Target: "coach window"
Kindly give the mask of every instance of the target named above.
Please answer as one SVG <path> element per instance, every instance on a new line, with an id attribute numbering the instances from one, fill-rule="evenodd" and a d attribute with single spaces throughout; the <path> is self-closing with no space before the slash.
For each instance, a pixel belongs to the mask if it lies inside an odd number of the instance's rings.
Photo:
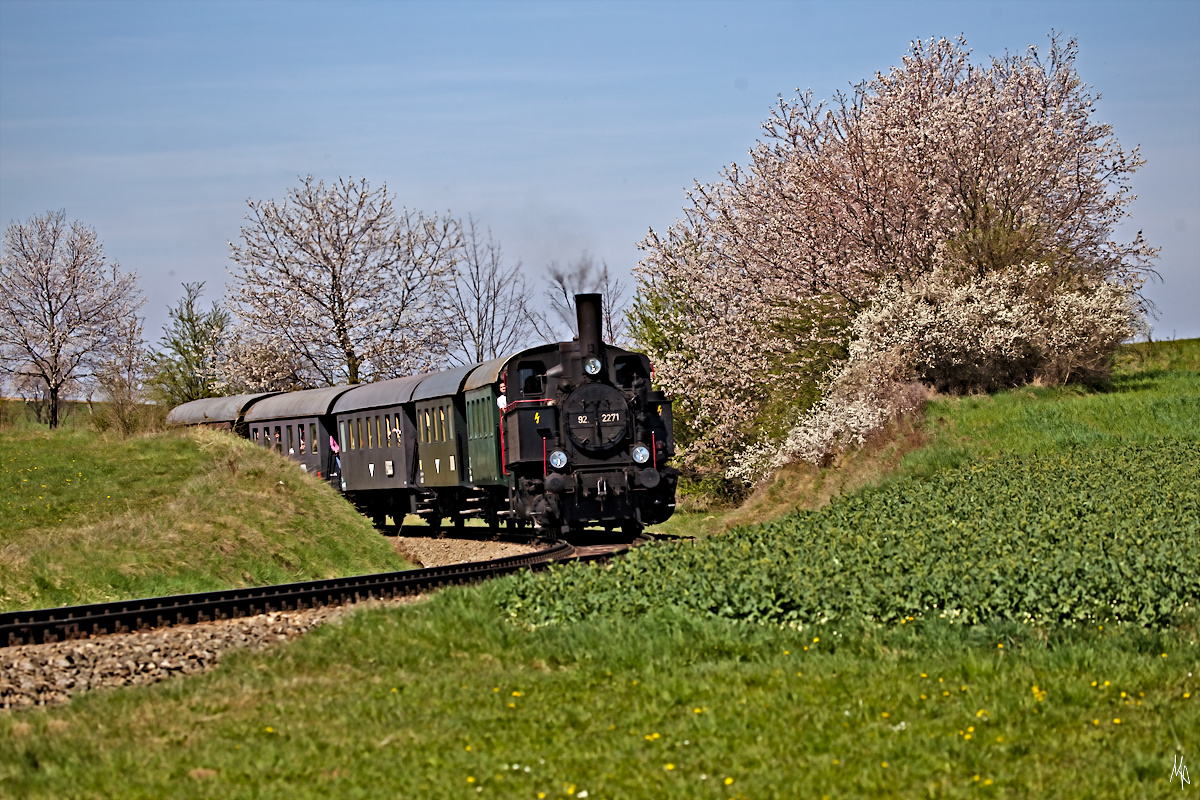
<path id="1" fill-rule="evenodd" d="M 297 445 L 299 454 L 304 454 L 307 452 L 305 431 L 305 427 L 303 423 L 297 425 Z"/>
<path id="2" fill-rule="evenodd" d="M 381 427 L 381 419 L 379 415 L 375 415 L 375 420 L 376 442 L 378 447 L 384 447 L 385 436 L 384 435 L 385 429 Z"/>
<path id="3" fill-rule="evenodd" d="M 275 448 L 278 452 L 282 452 L 282 437 L 281 426 L 275 426 L 274 433 L 274 442 Z"/>
<path id="4" fill-rule="evenodd" d="M 293 429 L 292 425 L 286 425 L 287 450 L 289 455 L 295 455 L 295 447 Z"/>
<path id="5" fill-rule="evenodd" d="M 344 448 L 347 442 L 346 426 L 346 422 L 343 420 L 339 422 L 339 430 L 340 446 Z"/>
<path id="6" fill-rule="evenodd" d="M 309 423 L 309 427 L 311 447 L 310 453 L 314 454 L 318 453 L 317 427 L 315 423 Z"/>
<path id="7" fill-rule="evenodd" d="M 355 418 L 354 424 L 355 430 L 353 436 L 355 443 L 355 449 L 361 449 L 364 447 L 364 442 L 362 434 L 362 418 Z"/>
<path id="8" fill-rule="evenodd" d="M 446 441 L 445 424 L 445 412 L 444 407 L 440 406 L 438 407 L 437 428 L 437 441 Z"/>
<path id="9" fill-rule="evenodd" d="M 614 361 L 616 383 L 623 388 L 631 388 L 636 377 L 648 378 L 640 356 L 618 356 Z"/>
<path id="10" fill-rule="evenodd" d="M 260 438 L 260 433 L 258 428 L 251 428 L 251 435 L 252 441 L 257 443 Z"/>
<path id="11" fill-rule="evenodd" d="M 518 363 L 518 380 L 523 396 L 541 396 L 544 386 L 545 364 L 540 361 L 527 361 Z"/>
<path id="12" fill-rule="evenodd" d="M 372 449 L 375 445 L 375 440 L 371 416 L 366 416 L 366 446 Z"/>

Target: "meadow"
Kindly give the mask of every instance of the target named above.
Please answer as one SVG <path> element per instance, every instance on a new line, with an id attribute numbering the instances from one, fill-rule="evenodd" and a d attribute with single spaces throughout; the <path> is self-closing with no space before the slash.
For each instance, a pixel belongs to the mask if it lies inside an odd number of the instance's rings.
<path id="1" fill-rule="evenodd" d="M 14 424 L 0 434 L 0 610 L 47 607 L 403 569 L 409 567 L 369 523 L 350 509 L 332 489 L 274 454 L 223 433 L 206 430 L 162 432 L 124 438 L 76 424 L 52 431 L 26 424 Z"/>
<path id="2" fill-rule="evenodd" d="M 576 566 L 440 592 L 424 604 L 359 612 L 278 649 L 233 655 L 211 674 L 144 688 L 91 693 L 61 707 L 0 715 L 0 793 L 30 797 L 667 798 L 920 797 L 1166 797 L 1197 790 L 1171 777 L 1178 763 L 1200 771 L 1199 647 L 1195 601 L 1198 483 L 1195 479 L 1200 389 L 1196 343 L 1168 343 L 1181 354 L 1128 354 L 1110 385 L 1093 389 L 1022 389 L 993 396 L 939 400 L 928 408 L 917 446 L 895 449 L 895 465 L 856 490 L 773 520 L 721 532 L 721 511 L 676 520 L 675 529 L 700 532 L 695 540 L 654 546 L 609 567 Z M 836 479 L 809 475 L 808 487 Z"/>

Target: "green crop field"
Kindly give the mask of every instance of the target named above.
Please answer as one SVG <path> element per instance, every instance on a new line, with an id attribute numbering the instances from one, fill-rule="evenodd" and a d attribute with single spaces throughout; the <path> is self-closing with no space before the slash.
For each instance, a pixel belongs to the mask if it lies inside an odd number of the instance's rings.
<path id="1" fill-rule="evenodd" d="M 442 592 L 425 604 L 358 613 L 276 650 L 231 656 L 212 674 L 143 688 L 91 693 L 59 708 L 0 715 L 0 794 L 34 797 L 458 798 L 1171 797 L 1198 790 L 1171 776 L 1178 764 L 1200 772 L 1200 645 L 1197 624 L 1200 392 L 1196 341 L 1123 353 L 1122 370 L 1104 390 L 1036 389 L 936 402 L 928 409 L 924 444 L 868 488 L 764 524 L 648 548 L 610 566 L 575 566 Z"/>

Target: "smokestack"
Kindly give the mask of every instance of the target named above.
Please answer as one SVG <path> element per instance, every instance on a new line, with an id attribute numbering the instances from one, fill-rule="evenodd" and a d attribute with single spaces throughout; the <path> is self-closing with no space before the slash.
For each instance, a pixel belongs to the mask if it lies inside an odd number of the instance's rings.
<path id="1" fill-rule="evenodd" d="M 603 325 L 602 308 L 602 294 L 576 294 L 575 298 L 578 326 L 578 337 L 579 349 L 582 356 L 599 355 L 601 347 Z"/>

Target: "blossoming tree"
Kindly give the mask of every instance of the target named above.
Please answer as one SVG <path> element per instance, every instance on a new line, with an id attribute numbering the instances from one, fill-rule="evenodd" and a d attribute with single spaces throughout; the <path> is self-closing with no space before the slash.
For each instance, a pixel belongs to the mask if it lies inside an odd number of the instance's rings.
<path id="1" fill-rule="evenodd" d="M 282 201 L 251 201 L 241 243 L 229 245 L 236 266 L 227 306 L 236 321 L 218 365 L 218 385 L 226 390 L 330 385 L 384 379 L 439 365 L 448 348 L 448 290 L 453 281 L 461 231 L 456 219 L 402 209 L 398 214 L 385 185 L 374 191 L 366 180 L 340 179 L 329 186 L 309 176 Z"/>
<path id="2" fill-rule="evenodd" d="M 140 323 L 135 314 L 144 302 L 133 274 L 123 273 L 118 264 L 108 261 L 95 231 L 74 220 L 69 225 L 62 210 L 11 225 L 6 229 L 0 271 L 0 373 L 26 385 L 43 386 L 48 399 L 48 421 L 51 428 L 59 426 L 61 397 L 67 387 L 90 381 L 129 348 L 131 326 L 136 329 L 134 337 L 140 345 Z"/>
<path id="3" fill-rule="evenodd" d="M 1077 44 L 1052 34 L 1045 55 L 1034 48 L 974 66 L 964 40 L 915 41 L 900 65 L 822 103 L 807 91 L 777 102 L 745 167 L 733 164 L 713 183 L 694 186 L 682 218 L 661 234 L 652 230 L 642 244 L 645 256 L 636 271 L 639 287 L 633 330 L 659 364 L 658 378 L 674 394 L 697 437 L 690 456 L 724 459 L 760 433 L 771 397 L 816 402 L 821 379 L 848 355 L 856 316 L 871 306 L 882 286 L 913 287 L 937 269 L 949 280 L 966 283 L 1015 268 L 1032 277 L 1023 290 L 1048 304 L 1059 291 L 1090 292 L 1106 284 L 1136 285 L 1157 252 L 1138 234 L 1129 242 L 1117 241 L 1115 231 L 1134 199 L 1129 178 L 1143 163 L 1136 148 L 1126 152 L 1109 126 L 1095 119 L 1095 96 L 1075 72 Z"/>

